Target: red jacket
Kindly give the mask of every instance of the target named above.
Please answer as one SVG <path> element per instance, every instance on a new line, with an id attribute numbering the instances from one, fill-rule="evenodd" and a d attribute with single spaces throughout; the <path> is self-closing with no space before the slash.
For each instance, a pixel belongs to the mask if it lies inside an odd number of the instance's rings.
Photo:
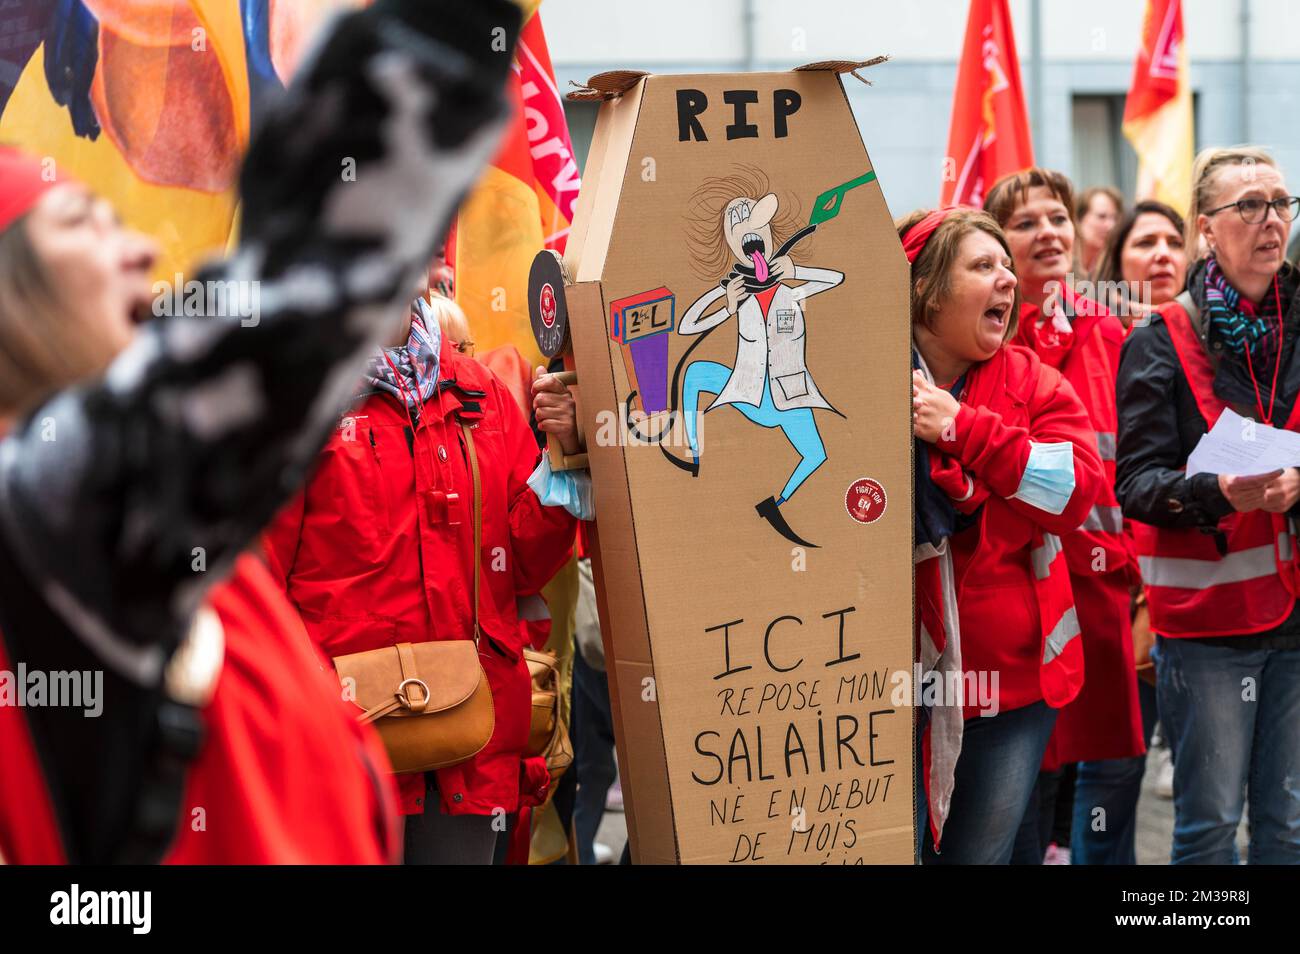
<path id="1" fill-rule="evenodd" d="M 1117 425 L 1116 386 L 1120 351 L 1125 335 L 1123 324 L 1102 306 L 1065 289 L 1065 305 L 1074 316 L 1070 334 L 1063 343 L 1048 328 L 1040 329 L 1041 309 L 1023 303 L 1017 342 L 1035 349 L 1041 358 L 1058 369 L 1080 398 L 1091 420 L 1104 470 L 1097 501 L 1080 528 L 1062 537 L 1084 641 L 1085 683 L 1077 699 L 1062 711 L 1044 765 L 1049 768 L 1076 761 L 1128 757 L 1145 752 L 1135 674 L 1130 619 L 1130 587 L 1138 582 L 1136 554 L 1115 493 L 1115 458 Z"/>
<path id="2" fill-rule="evenodd" d="M 357 725 L 341 699 L 335 678 L 302 629 L 296 614 L 259 560 L 246 555 L 239 560 L 231 578 L 213 590 L 208 601 L 223 624 L 226 654 L 214 694 L 204 711 L 207 737 L 189 772 L 175 840 L 164 860 L 176 864 L 340 864 L 389 863 L 397 860 L 396 816 L 386 754 L 373 731 Z M 58 864 L 66 861 L 54 813 L 22 709 L 0 705 L 0 853 L 12 864 Z M 0 669 L 10 669 L 0 640 Z"/>
<path id="3" fill-rule="evenodd" d="M 1104 574 L 1123 574 L 1136 583 L 1136 561 L 1131 536 L 1122 529 L 1122 515 L 1115 493 L 1115 454 L 1117 425 L 1116 386 L 1120 352 L 1126 332 L 1121 322 L 1102 306 L 1065 289 L 1066 306 L 1076 315 L 1072 323 L 1072 339 L 1066 347 L 1053 346 L 1056 341 L 1046 342 L 1036 331 L 1042 313 L 1035 305 L 1022 304 L 1016 343 L 1034 350 L 1044 362 L 1058 369 L 1076 392 L 1092 422 L 1106 477 L 1095 505 L 1081 528 L 1062 539 L 1073 575 L 1097 576 L 1098 546 L 1105 552 Z M 1116 585 L 1128 583 L 1115 576 Z"/>
<path id="4" fill-rule="evenodd" d="M 516 597 L 539 592 L 570 555 L 576 522 L 563 508 L 545 507 L 525 484 L 541 457 L 532 432 L 506 387 L 482 365 L 453 351 L 444 335 L 440 358 L 440 388 L 427 403 L 410 442 L 408 417 L 396 398 L 384 392 L 374 392 L 340 420 L 303 492 L 275 520 L 264 536 L 269 565 L 282 581 L 314 641 L 331 657 L 409 642 L 473 638 L 472 483 L 458 418 L 472 424 L 483 493 L 480 623 L 483 636 L 479 654 L 493 693 L 496 723 L 489 745 L 471 761 L 436 772 L 443 809 L 450 814 L 492 814 L 494 809 L 516 810 L 520 798 L 522 759 L 531 717 L 531 689 L 516 612 Z M 406 815 L 423 811 L 423 775 L 398 776 L 401 808 Z M 527 772 L 530 788 L 546 773 Z"/>
<path id="5" fill-rule="evenodd" d="M 1065 705 L 1077 692 L 1083 675 L 1078 640 L 1068 639 L 1063 650 L 1045 662 L 1044 632 L 1054 627 L 1043 623 L 1044 605 L 1069 607 L 1070 595 L 1065 573 L 1036 574 L 1036 560 L 1046 556 L 1045 566 L 1058 564 L 1043 548 L 1043 534 L 1065 534 L 1079 526 L 1095 501 L 1103 475 L 1087 415 L 1070 385 L 1028 349 L 1008 345 L 969 372 L 951 441 L 940 440 L 934 448 L 958 461 L 974 486 L 968 502 L 982 501 L 978 525 L 951 537 L 961 637 L 962 668 L 969 672 L 999 673 L 998 709 L 1016 709 L 1045 698 L 1055 706 Z M 1072 442 L 1075 487 L 1062 513 L 1054 515 L 1013 497 L 1022 483 L 1032 443 Z M 1044 589 L 1061 591 L 1044 603 Z M 979 714 L 978 707 L 967 706 L 967 717 Z"/>

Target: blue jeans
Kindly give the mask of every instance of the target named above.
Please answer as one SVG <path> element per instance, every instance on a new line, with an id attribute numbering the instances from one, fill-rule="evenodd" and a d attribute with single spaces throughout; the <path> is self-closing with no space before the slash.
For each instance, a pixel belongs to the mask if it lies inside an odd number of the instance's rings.
<path id="1" fill-rule="evenodd" d="M 577 788 L 574 802 L 573 821 L 579 865 L 595 865 L 594 846 L 595 838 L 604 814 L 607 794 L 617 777 L 614 734 L 612 722 L 607 674 L 590 666 L 579 651 L 573 655 L 573 698 L 571 728 Z"/>
<path id="2" fill-rule="evenodd" d="M 1137 864 L 1135 847 L 1137 809 L 1147 758 L 1146 754 L 1134 757 L 1080 762 L 1078 766 L 1071 834 L 1071 860 L 1073 864 L 1108 865 L 1133 865 Z M 1156 689 L 1144 681 L 1138 680 L 1138 693 L 1142 717 L 1144 745 L 1149 746 L 1158 715 Z"/>
<path id="3" fill-rule="evenodd" d="M 1175 822 L 1171 862 L 1175 864 L 1235 864 L 1235 837 L 1248 796 L 1250 824 L 1249 862 L 1253 864 L 1300 864 L 1300 650 L 1237 650 L 1196 640 L 1158 638 L 1152 655 L 1156 662 L 1159 709 L 1174 759 Z"/>
<path id="4" fill-rule="evenodd" d="M 923 864 L 1009 864 L 1019 825 L 1024 817 L 1058 713 L 1041 701 L 990 717 L 977 717 L 965 720 L 961 753 L 956 764 L 951 809 L 941 837 L 940 852 L 935 853 L 922 794 L 918 794 L 918 823 L 923 831 L 921 852 Z"/>

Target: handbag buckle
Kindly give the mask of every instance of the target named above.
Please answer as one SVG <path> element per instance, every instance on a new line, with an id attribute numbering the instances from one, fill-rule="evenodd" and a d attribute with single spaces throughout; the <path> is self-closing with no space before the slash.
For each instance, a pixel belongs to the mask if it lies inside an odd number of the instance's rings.
<path id="1" fill-rule="evenodd" d="M 430 699 L 430 692 L 428 686 L 423 680 L 416 678 L 407 678 L 400 683 L 395 693 L 396 697 L 403 707 L 417 713 L 423 712 Z M 425 697 L 417 703 L 412 701 L 405 689 L 410 684 L 418 685 L 423 691 Z"/>

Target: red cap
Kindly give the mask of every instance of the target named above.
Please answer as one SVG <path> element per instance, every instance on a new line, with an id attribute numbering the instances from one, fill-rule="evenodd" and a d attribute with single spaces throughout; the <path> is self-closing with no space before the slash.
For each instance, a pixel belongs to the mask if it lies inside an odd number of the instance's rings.
<path id="1" fill-rule="evenodd" d="M 4 232 L 16 221 L 31 210 L 42 195 L 58 182 L 47 179 L 44 168 L 40 162 L 11 147 L 0 146 L 0 232 Z"/>
<path id="2" fill-rule="evenodd" d="M 932 235 L 947 217 L 960 208 L 955 206 L 949 206 L 930 212 L 913 226 L 903 237 L 903 248 L 909 263 L 914 263 Z"/>

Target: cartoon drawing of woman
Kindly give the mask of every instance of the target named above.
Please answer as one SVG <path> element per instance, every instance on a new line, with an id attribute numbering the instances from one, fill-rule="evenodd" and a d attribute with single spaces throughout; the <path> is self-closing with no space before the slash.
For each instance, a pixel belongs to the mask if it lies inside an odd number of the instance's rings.
<path id="1" fill-rule="evenodd" d="M 707 411 L 730 404 L 751 421 L 765 428 L 779 428 L 801 458 L 779 493 L 756 504 L 756 512 L 786 538 L 803 546 L 814 546 L 793 533 L 779 509 L 828 457 L 812 411 L 817 407 L 838 413 L 820 392 L 806 364 L 806 327 L 802 302 L 841 283 L 845 276 L 839 271 L 795 265 L 788 252 L 816 226 L 799 229 L 798 211 L 771 191 L 764 172 L 742 165 L 731 175 L 707 179 L 694 194 L 696 212 L 688 238 L 698 266 L 714 277 L 730 264 L 729 274 L 688 308 L 678 328 L 679 334 L 694 335 L 709 331 L 733 316 L 737 318 L 737 352 L 732 368 L 716 361 L 696 360 L 686 367 L 681 408 L 693 462 L 692 472 L 698 476 L 700 456 L 696 430 L 700 393 L 717 394 Z"/>

